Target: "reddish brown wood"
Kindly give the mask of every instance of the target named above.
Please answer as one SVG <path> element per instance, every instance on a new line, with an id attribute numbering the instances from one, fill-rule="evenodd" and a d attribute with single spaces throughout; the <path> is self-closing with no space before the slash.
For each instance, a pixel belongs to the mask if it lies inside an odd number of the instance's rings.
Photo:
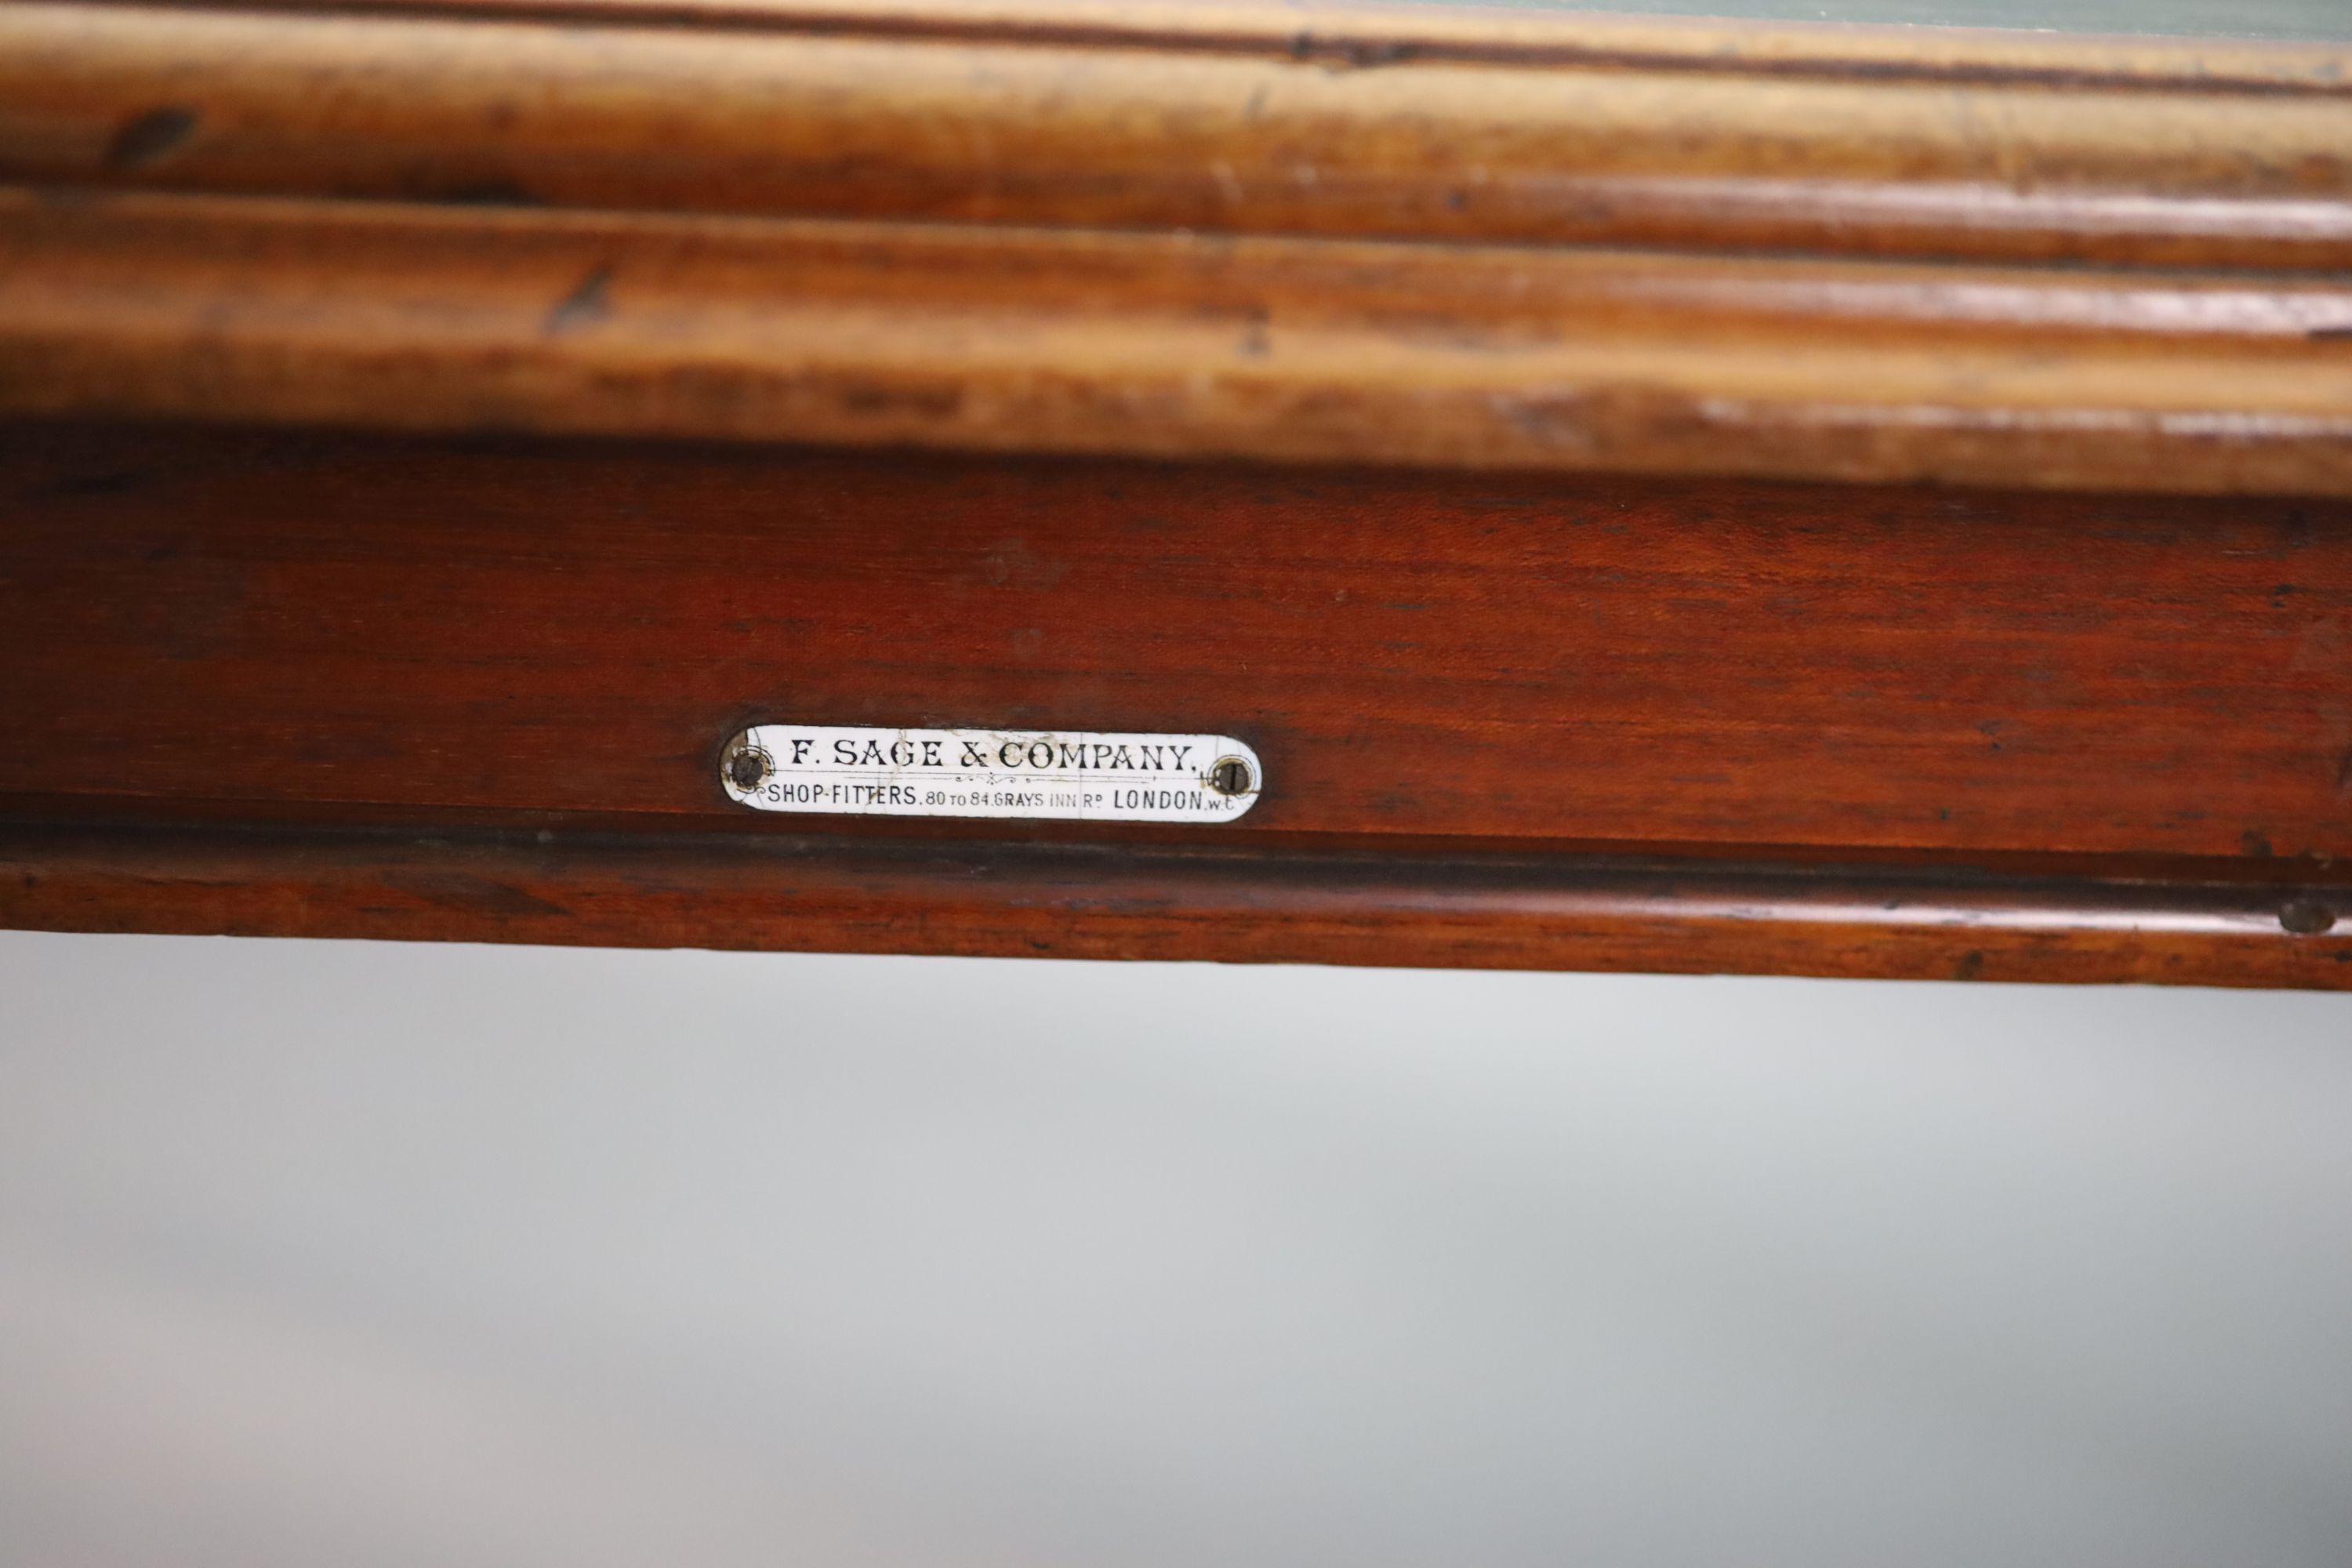
<path id="1" fill-rule="evenodd" d="M 167 817 L 189 801 L 463 811 L 587 810 L 761 832 L 719 793 L 716 751 L 746 721 L 1224 731 L 1244 736 L 1267 761 L 1270 792 L 1243 825 L 1191 831 L 1216 843 L 1270 835 L 1370 835 L 1637 845 L 2329 858 L 2352 854 L 2352 507 L 2332 502 L 2092 497 L 1680 481 L 1170 466 L 769 450 L 87 430 L 23 426 L 0 455 L 0 608 L 14 650 L 0 672 L 0 792 L 113 798 Z"/>
<path id="2" fill-rule="evenodd" d="M 1640 864 L 1607 860 L 963 842 L 914 843 L 769 835 L 401 834 L 0 827 L 0 919 L 47 929 L 1130 959 L 1785 973 L 1869 977 L 2344 987 L 2352 984 L 2352 887 L 2017 878 L 1867 868 Z"/>

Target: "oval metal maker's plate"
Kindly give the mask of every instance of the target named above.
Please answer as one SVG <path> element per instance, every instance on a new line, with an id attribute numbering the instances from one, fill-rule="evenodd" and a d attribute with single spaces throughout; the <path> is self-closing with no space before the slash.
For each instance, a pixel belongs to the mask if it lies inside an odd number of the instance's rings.
<path id="1" fill-rule="evenodd" d="M 1254 750 L 1235 737 L 1210 734 L 1001 731 L 760 724 L 740 732 L 722 751 L 719 780 L 731 799 L 758 810 L 814 814 L 1211 823 L 1233 822 L 1252 808 L 1263 788 L 1264 770 Z"/>

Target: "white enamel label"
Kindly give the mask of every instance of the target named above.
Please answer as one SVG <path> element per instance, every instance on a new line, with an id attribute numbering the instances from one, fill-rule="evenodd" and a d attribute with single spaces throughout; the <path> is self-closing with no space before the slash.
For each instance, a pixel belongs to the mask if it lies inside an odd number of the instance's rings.
<path id="1" fill-rule="evenodd" d="M 731 799 L 759 810 L 815 814 L 1211 823 L 1234 821 L 1253 806 L 1263 786 L 1263 770 L 1255 751 L 1235 738 L 1223 735 L 918 729 L 765 724 L 750 727 L 729 744 L 719 760 L 720 781 Z"/>

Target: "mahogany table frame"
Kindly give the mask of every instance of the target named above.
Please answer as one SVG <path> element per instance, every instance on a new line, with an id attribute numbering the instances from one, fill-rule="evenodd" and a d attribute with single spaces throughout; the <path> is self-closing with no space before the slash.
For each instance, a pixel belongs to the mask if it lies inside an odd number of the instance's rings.
<path id="1" fill-rule="evenodd" d="M 0 9 L 0 919 L 28 927 L 937 952 L 2334 986 L 2352 981 L 2352 54 L 2337 47 L 1323 6 L 970 0 L 454 0 L 133 6 L 78 0 Z M 718 790 L 718 748 L 755 720 L 1235 732 L 1267 759 L 1267 795 L 1245 823 L 1197 829 L 755 817 Z"/>

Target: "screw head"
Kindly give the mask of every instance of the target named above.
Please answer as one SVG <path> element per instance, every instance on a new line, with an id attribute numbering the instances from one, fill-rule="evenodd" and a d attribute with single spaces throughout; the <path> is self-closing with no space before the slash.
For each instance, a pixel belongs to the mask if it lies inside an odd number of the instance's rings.
<path id="1" fill-rule="evenodd" d="M 731 752 L 724 763 L 726 777 L 739 788 L 747 792 L 756 789 L 767 781 L 772 770 L 772 760 L 765 751 L 756 746 L 745 745 Z"/>
<path id="2" fill-rule="evenodd" d="M 1210 787 L 1221 795 L 1231 796 L 1248 793 L 1254 783 L 1252 772 L 1246 762 L 1240 758 L 1228 756 L 1213 764 L 1207 775 Z"/>
<path id="3" fill-rule="evenodd" d="M 2280 910 L 2279 919 L 2281 926 L 2290 933 L 2300 935 L 2315 935 L 2326 932 L 2336 924 L 2336 915 L 2328 904 L 2315 898 L 2297 897 L 2286 902 Z"/>

